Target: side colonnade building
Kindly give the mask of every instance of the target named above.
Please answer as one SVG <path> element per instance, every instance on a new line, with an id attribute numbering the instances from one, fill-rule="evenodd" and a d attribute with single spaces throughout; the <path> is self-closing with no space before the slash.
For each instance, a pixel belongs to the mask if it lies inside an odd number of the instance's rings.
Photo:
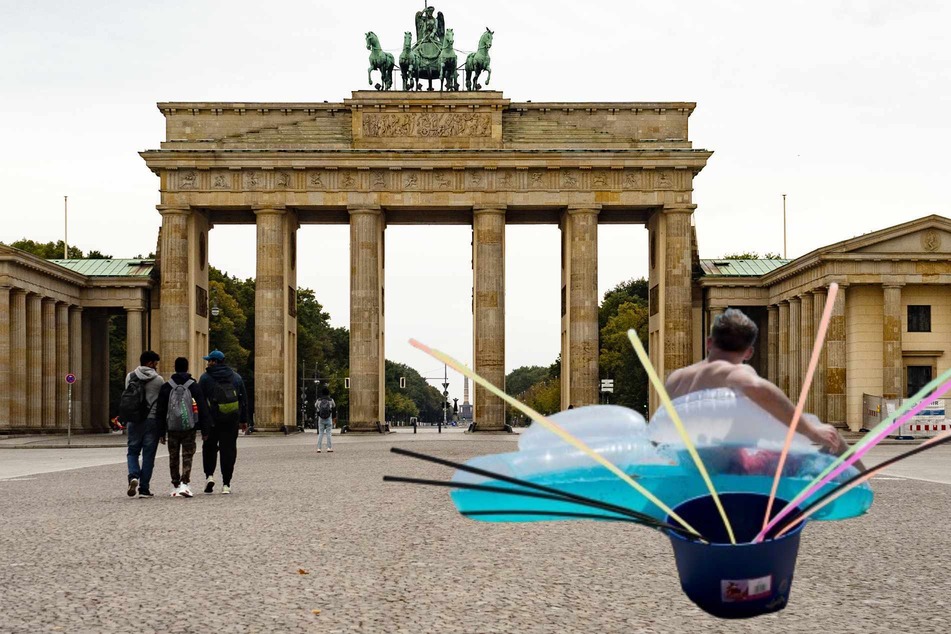
<path id="1" fill-rule="evenodd" d="M 796 260 L 701 260 L 699 284 L 703 298 L 703 332 L 708 332 L 714 318 L 728 307 L 739 308 L 751 316 L 760 327 L 760 341 L 752 363 L 760 374 L 778 385 L 795 403 L 810 357 L 831 282 L 840 285 L 825 343 L 806 408 L 831 424 L 858 430 L 863 423 L 863 394 L 898 400 L 912 395 L 951 366 L 951 218 L 932 215 L 814 250 Z"/>
<path id="2" fill-rule="evenodd" d="M 127 327 L 127 371 L 137 367 L 139 355 L 155 339 L 150 329 L 157 285 L 151 276 L 153 260 L 47 260 L 0 244 L 0 434 L 21 433 L 61 433 L 67 430 L 71 413 L 73 431 L 109 431 L 110 334 L 109 320 L 113 315 L 125 318 Z M 69 408 L 66 374 L 75 375 Z"/>

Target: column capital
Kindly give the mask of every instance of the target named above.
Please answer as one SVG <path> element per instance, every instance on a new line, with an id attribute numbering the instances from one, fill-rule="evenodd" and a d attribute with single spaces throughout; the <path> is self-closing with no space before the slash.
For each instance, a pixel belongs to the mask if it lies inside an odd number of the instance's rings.
<path id="1" fill-rule="evenodd" d="M 164 205 L 160 204 L 155 206 L 162 216 L 171 215 L 188 215 L 192 213 L 190 207 L 186 205 L 180 205 L 176 206 L 170 205 Z"/>
<path id="2" fill-rule="evenodd" d="M 363 214 L 378 215 L 382 215 L 382 209 L 379 205 L 365 204 L 360 204 L 356 205 L 347 205 L 347 211 L 351 216 Z"/>
<path id="3" fill-rule="evenodd" d="M 693 204 L 681 204 L 665 204 L 662 209 L 662 213 L 667 214 L 692 214 L 699 205 Z"/>
<path id="4" fill-rule="evenodd" d="M 570 205 L 566 207 L 566 215 L 587 214 L 599 215 L 602 209 L 602 204 L 592 203 L 591 204 L 575 205 Z"/>
<path id="5" fill-rule="evenodd" d="M 269 206 L 253 206 L 252 211 L 256 216 L 261 215 L 268 215 L 270 214 L 283 215 L 287 213 L 287 207 L 280 205 L 271 205 Z"/>
<path id="6" fill-rule="evenodd" d="M 71 312 L 80 313 L 84 310 L 82 306 L 76 305 L 69 305 L 69 308 Z"/>
<path id="7" fill-rule="evenodd" d="M 53 304 L 54 306 L 57 302 L 58 303 L 56 299 L 48 297 L 42 296 L 41 300 L 44 305 Z"/>
<path id="8" fill-rule="evenodd" d="M 138 312 L 140 313 L 145 311 L 144 307 L 138 306 L 124 306 L 123 308 L 127 313 L 132 312 Z"/>
<path id="9" fill-rule="evenodd" d="M 827 286 L 820 286 L 811 290 L 810 292 L 815 295 L 827 295 L 829 290 Z"/>
<path id="10" fill-rule="evenodd" d="M 787 299 L 787 300 L 791 305 L 794 301 L 795 302 L 801 303 L 801 297 L 797 295 L 795 295 Z"/>
<path id="11" fill-rule="evenodd" d="M 901 282 L 883 282 L 882 285 L 883 289 L 897 289 L 899 290 L 905 286 L 905 283 Z"/>
<path id="12" fill-rule="evenodd" d="M 473 205 L 473 215 L 486 214 L 498 214 L 505 215 L 507 211 L 507 205 L 503 204 L 481 204 L 477 205 Z"/>
<path id="13" fill-rule="evenodd" d="M 779 308 L 778 304 L 769 304 L 767 307 L 767 311 L 770 312 L 775 312 L 779 310 Z"/>

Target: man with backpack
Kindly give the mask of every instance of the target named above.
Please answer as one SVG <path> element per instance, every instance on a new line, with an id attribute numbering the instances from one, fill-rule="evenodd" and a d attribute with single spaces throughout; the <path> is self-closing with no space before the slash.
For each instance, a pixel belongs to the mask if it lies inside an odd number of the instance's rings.
<path id="1" fill-rule="evenodd" d="M 152 351 L 146 351 L 140 355 L 140 366 L 126 376 L 125 387 L 119 402 L 119 419 L 127 426 L 127 448 L 128 483 L 127 496 L 134 497 L 137 491 L 140 498 L 154 498 L 149 487 L 159 440 L 159 431 L 156 416 L 156 406 L 160 390 L 165 380 L 156 372 L 160 359 L 159 355 Z M 141 466 L 139 461 L 141 453 Z"/>
<path id="2" fill-rule="evenodd" d="M 315 404 L 318 432 L 317 453 L 322 452 L 322 442 L 325 435 L 327 439 L 328 453 L 333 453 L 332 442 L 332 431 L 336 414 L 336 406 L 334 400 L 330 397 L 330 393 L 328 387 L 323 387 L 320 396 Z"/>
<path id="3" fill-rule="evenodd" d="M 219 450 L 221 455 L 222 494 L 231 494 L 231 480 L 236 459 L 238 430 L 246 431 L 248 418 L 247 396 L 242 378 L 224 363 L 225 356 L 220 350 L 215 350 L 203 359 L 208 362 L 206 371 L 199 380 L 199 385 L 208 402 L 212 426 L 207 439 L 203 443 L 203 463 L 206 480 L 205 493 L 212 493 L 215 485 L 214 474 Z"/>
<path id="4" fill-rule="evenodd" d="M 207 401 L 199 385 L 188 372 L 189 363 L 187 358 L 180 357 L 175 360 L 175 371 L 170 380 L 163 385 L 159 393 L 156 414 L 159 427 L 160 442 L 165 442 L 167 437 L 172 488 L 171 497 L 192 497 L 193 494 L 189 486 L 193 457 L 196 451 L 196 430 L 201 431 L 203 442 L 207 440 L 210 423 L 210 418 Z"/>

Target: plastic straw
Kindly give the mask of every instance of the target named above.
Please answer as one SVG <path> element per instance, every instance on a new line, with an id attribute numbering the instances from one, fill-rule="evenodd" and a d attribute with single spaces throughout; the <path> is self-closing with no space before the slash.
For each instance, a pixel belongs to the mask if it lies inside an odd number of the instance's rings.
<path id="1" fill-rule="evenodd" d="M 710 477 L 685 428 L 671 401 L 662 381 L 657 374 L 635 330 L 630 328 L 627 334 L 641 363 L 658 393 L 667 412 L 674 424 L 687 450 L 697 467 L 711 495 L 723 521 L 732 544 L 736 544 L 735 538 L 731 525 Z"/>
<path id="2" fill-rule="evenodd" d="M 951 429 L 930 439 L 916 448 L 892 458 L 869 470 L 854 476 L 835 489 L 828 492 L 804 509 L 775 536 L 780 537 L 806 519 L 843 495 L 853 488 L 867 481 L 880 472 L 896 463 L 937 446 L 951 441 Z"/>
<path id="3" fill-rule="evenodd" d="M 806 498 L 805 494 L 810 487 L 821 480 L 827 475 L 878 435 L 881 431 L 888 428 L 895 419 L 905 413 L 928 394 L 939 386 L 943 379 L 939 377 L 929 383 L 921 389 L 894 412 L 880 423 L 849 449 L 831 463 L 808 484 L 804 486 L 796 496 L 792 499 L 787 507 L 794 507 Z M 761 535 L 766 535 L 765 531 Z"/>
<path id="4" fill-rule="evenodd" d="M 821 319 L 818 328 L 808 368 L 803 381 L 800 393 L 793 417 L 790 422 L 784 445 L 780 454 L 777 467 L 763 520 L 763 530 L 765 530 L 770 518 L 774 501 L 788 453 L 795 435 L 800 418 L 803 413 L 824 342 L 838 290 L 838 284 L 832 283 L 829 288 L 828 294 Z"/>
<path id="5" fill-rule="evenodd" d="M 460 489 L 466 489 L 562 501 L 590 507 L 632 517 L 647 523 L 655 524 L 657 528 L 672 531 L 692 538 L 695 536 L 681 528 L 666 523 L 651 516 L 629 508 L 606 502 L 525 480 L 437 457 L 419 453 L 393 446 L 390 452 L 441 465 L 522 487 L 529 490 L 507 488 L 462 482 L 425 480 L 392 476 L 384 476 L 384 481 L 418 484 Z"/>
<path id="6" fill-rule="evenodd" d="M 582 441 L 573 436 L 556 423 L 533 409 L 507 394 L 457 360 L 438 350 L 430 348 L 412 338 L 410 344 L 448 365 L 469 378 L 509 404 L 518 409 L 535 421 L 606 468 L 642 495 L 670 517 L 698 537 L 702 537 L 700 533 L 649 491 L 612 463 L 596 452 Z"/>
<path id="7" fill-rule="evenodd" d="M 951 389 L 951 368 L 939 377 L 945 382 L 935 391 L 920 401 L 900 418 L 889 426 L 870 441 L 863 444 L 854 454 L 833 470 L 819 482 L 808 487 L 806 491 L 798 496 L 783 509 L 756 537 L 752 542 L 756 543 L 762 540 L 766 533 L 782 519 L 795 509 L 795 505 L 800 501 L 807 498 L 854 463 L 889 434 L 909 420 L 919 412 L 927 407 L 929 403 Z"/>

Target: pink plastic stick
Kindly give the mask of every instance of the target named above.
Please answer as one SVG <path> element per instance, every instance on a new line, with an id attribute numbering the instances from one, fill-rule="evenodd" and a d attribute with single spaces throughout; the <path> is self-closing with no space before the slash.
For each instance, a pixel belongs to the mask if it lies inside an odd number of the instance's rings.
<path id="1" fill-rule="evenodd" d="M 761 542 L 768 531 L 791 512 L 799 501 L 806 499 L 858 460 L 882 440 L 928 406 L 931 401 L 942 396 L 946 392 L 951 389 L 951 381 L 945 381 L 937 390 L 921 401 L 872 440 L 864 445 L 845 461 L 818 483 L 799 495 L 791 502 L 754 538 L 753 543 Z"/>
<path id="2" fill-rule="evenodd" d="M 812 515 L 817 512 L 843 495 L 853 488 L 867 481 L 884 469 L 890 467 L 875 467 L 865 472 L 859 479 L 847 486 L 839 489 L 832 495 L 789 524 L 776 534 L 777 539 Z M 923 447 L 927 446 L 951 436 L 951 429 L 931 438 L 922 444 Z"/>
<path id="3" fill-rule="evenodd" d="M 805 375 L 793 418 L 790 423 L 784 445 L 780 455 L 766 510 L 763 521 L 763 530 L 765 531 L 771 515 L 773 505 L 787 456 L 790 448 L 811 387 L 813 376 L 818 364 L 838 289 L 837 283 L 831 283 L 827 298 L 816 336 L 808 368 Z"/>

